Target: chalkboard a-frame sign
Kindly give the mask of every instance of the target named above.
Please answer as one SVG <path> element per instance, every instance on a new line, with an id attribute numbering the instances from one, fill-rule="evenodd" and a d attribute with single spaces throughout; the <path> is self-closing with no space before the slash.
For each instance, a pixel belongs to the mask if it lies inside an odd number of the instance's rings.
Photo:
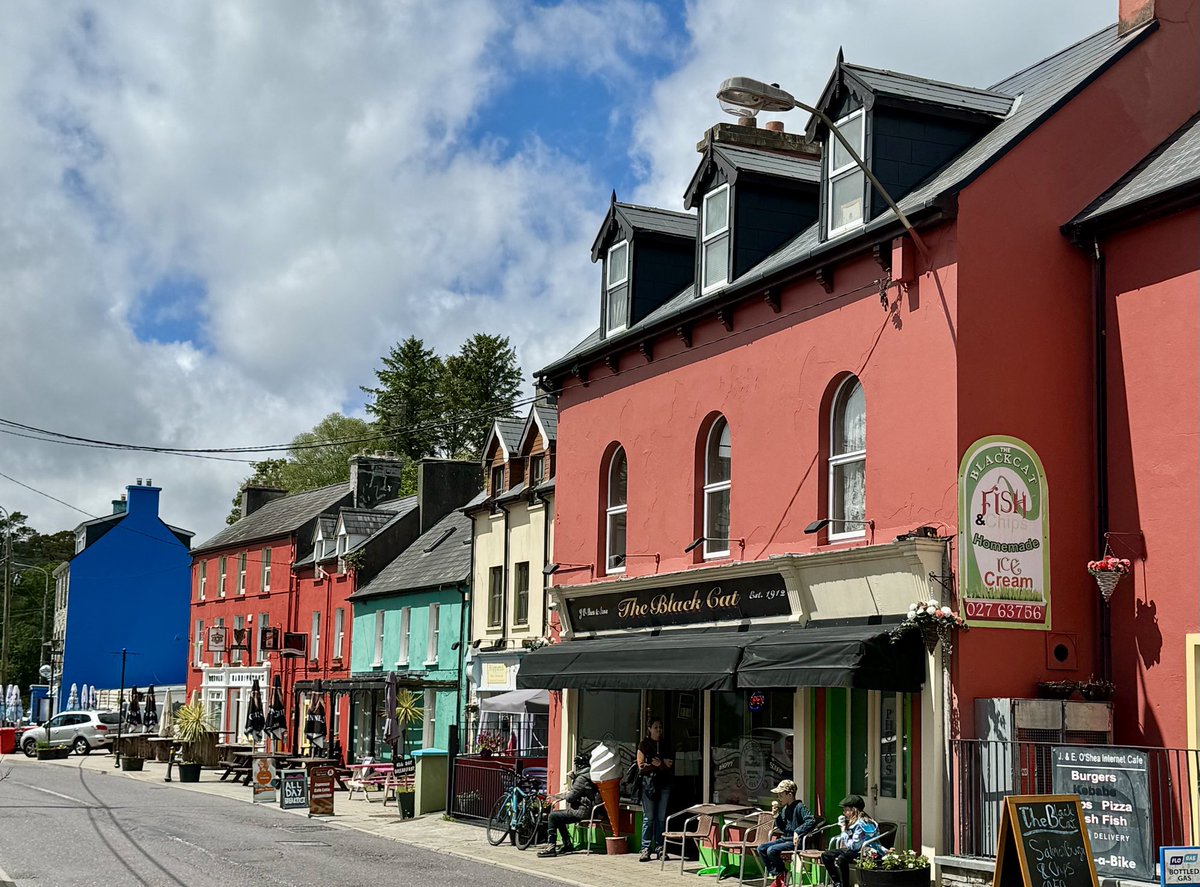
<path id="1" fill-rule="evenodd" d="M 993 887 L 1100 887 L 1080 799 L 1078 795 L 1007 796 L 1002 809 Z"/>

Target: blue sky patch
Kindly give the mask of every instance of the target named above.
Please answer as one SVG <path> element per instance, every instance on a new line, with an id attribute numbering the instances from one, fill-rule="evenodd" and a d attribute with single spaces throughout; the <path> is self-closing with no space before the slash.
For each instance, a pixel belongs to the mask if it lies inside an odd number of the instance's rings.
<path id="1" fill-rule="evenodd" d="M 162 276 L 149 287 L 139 292 L 130 311 L 129 322 L 139 341 L 163 343 L 186 342 L 201 350 L 211 350 L 204 329 L 205 312 L 204 305 L 208 292 L 204 279 L 185 273 Z"/>

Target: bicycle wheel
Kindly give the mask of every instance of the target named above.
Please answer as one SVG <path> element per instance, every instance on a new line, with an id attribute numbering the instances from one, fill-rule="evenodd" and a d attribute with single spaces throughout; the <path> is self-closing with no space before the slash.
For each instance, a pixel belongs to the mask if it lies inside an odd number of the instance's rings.
<path id="1" fill-rule="evenodd" d="M 511 810 L 512 794 L 506 793 L 497 802 L 489 818 L 487 828 L 487 840 L 493 847 L 501 844 L 510 833 L 512 819 Z"/>
<path id="2" fill-rule="evenodd" d="M 524 810 L 517 829 L 516 841 L 519 849 L 523 850 L 527 849 L 536 842 L 544 814 L 544 805 L 539 799 L 528 799 L 524 805 Z"/>

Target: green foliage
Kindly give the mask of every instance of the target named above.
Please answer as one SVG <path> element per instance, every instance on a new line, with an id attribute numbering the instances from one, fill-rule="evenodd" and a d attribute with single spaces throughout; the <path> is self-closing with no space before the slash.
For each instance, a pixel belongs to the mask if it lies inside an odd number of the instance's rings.
<path id="1" fill-rule="evenodd" d="M 406 754 L 407 732 L 409 726 L 421 722 L 425 714 L 412 690 L 402 689 L 397 694 L 396 716 L 401 735 L 401 747 L 400 754 L 402 759 Z"/>
<path id="2" fill-rule="evenodd" d="M 178 708 L 172 719 L 172 730 L 174 738 L 185 746 L 185 761 L 191 763 L 198 757 L 196 746 L 214 732 L 206 709 L 199 699 Z"/>
<path id="3" fill-rule="evenodd" d="M 437 454 L 443 432 L 440 426 L 442 407 L 440 400 L 445 372 L 443 361 L 417 337 L 410 336 L 390 350 L 382 359 L 383 367 L 374 371 L 380 387 L 360 389 L 374 398 L 366 410 L 375 417 L 377 428 L 384 433 L 392 448 L 413 460 Z"/>
<path id="4" fill-rule="evenodd" d="M 857 861 L 857 868 L 865 870 L 873 870 L 894 871 L 918 869 L 927 869 L 931 866 L 928 858 L 911 850 L 901 850 L 893 848 L 888 850 L 883 856 L 866 853 Z"/>
<path id="5" fill-rule="evenodd" d="M 521 374 L 515 352 L 508 338 L 477 333 L 465 342 L 458 353 L 447 358 L 445 362 L 446 370 L 442 386 L 446 426 L 443 433 L 442 450 L 449 457 L 476 459 L 480 456 L 483 445 L 496 417 L 512 416 L 520 388 Z"/>
<path id="6" fill-rule="evenodd" d="M 9 664 L 6 681 L 20 685 L 24 696 L 31 684 L 42 683 L 37 671 L 43 660 L 42 640 L 48 640 L 52 634 L 55 585 L 53 571 L 74 554 L 74 534 L 70 529 L 43 535 L 27 524 L 27 515 L 14 511 L 9 519 L 0 519 L 0 541 L 11 529 L 13 565 L 9 578 L 11 583 L 10 613 L 13 629 L 9 644 Z"/>

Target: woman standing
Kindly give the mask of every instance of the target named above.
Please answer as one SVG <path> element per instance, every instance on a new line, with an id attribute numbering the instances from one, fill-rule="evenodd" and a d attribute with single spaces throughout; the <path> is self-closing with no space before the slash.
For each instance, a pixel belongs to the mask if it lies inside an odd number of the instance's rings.
<path id="1" fill-rule="evenodd" d="M 641 782 L 641 795 L 643 811 L 642 851 L 638 861 L 647 862 L 655 855 L 662 852 L 662 839 L 671 789 L 674 761 L 674 749 L 663 737 L 663 720 L 653 716 L 648 723 L 648 734 L 639 745 L 637 753 L 637 764 Z"/>
<path id="2" fill-rule="evenodd" d="M 842 815 L 837 819 L 842 831 L 835 839 L 833 848 L 822 853 L 822 861 L 829 874 L 829 884 L 833 887 L 849 887 L 849 863 L 861 856 L 865 843 L 878 834 L 878 824 L 864 812 L 865 804 L 862 796 L 851 794 L 841 801 Z"/>

